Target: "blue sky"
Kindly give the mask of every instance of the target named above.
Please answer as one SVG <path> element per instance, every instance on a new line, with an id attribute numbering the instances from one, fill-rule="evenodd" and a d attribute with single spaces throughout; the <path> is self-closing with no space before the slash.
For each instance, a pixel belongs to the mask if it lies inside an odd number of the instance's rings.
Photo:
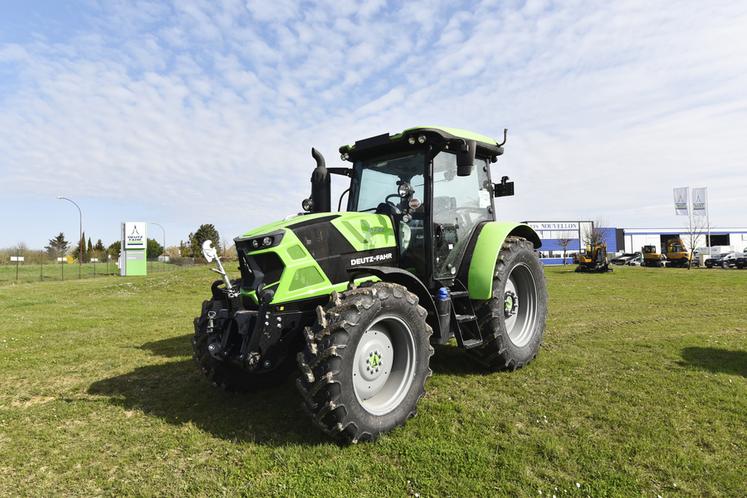
<path id="1" fill-rule="evenodd" d="M 194 1 L 4 1 L 0 12 L 0 248 L 23 242 L 37 248 L 59 230 L 75 238 L 78 212 L 55 196 L 74 197 L 84 210 L 84 228 L 94 239 L 117 240 L 120 220 L 156 221 L 166 226 L 169 246 L 203 223 L 214 223 L 228 239 L 254 226 L 296 212 L 309 189 L 310 146 L 320 148 L 331 165 L 339 165 L 337 146 L 356 139 L 425 123 L 461 127 L 496 136 L 510 128 L 506 153 L 494 168 L 517 181 L 517 196 L 500 201 L 500 217 L 512 219 L 600 219 L 617 226 L 681 226 L 683 220 L 673 215 L 671 188 L 680 185 L 709 186 L 712 225 L 747 225 L 747 169 L 743 145 L 747 122 L 747 9 L 745 2 L 544 2 L 390 2 Z"/>

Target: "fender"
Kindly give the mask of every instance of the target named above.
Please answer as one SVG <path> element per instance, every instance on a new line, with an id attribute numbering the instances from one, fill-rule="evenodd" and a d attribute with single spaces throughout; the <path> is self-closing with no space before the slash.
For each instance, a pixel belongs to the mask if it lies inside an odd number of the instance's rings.
<path id="1" fill-rule="evenodd" d="M 536 250 L 541 246 L 541 241 L 537 233 L 529 225 L 510 222 L 498 222 L 494 221 L 485 223 L 480 230 L 470 259 L 468 272 L 467 285 L 470 299 L 477 300 L 486 300 L 492 298 L 493 282 L 498 255 L 506 238 L 510 236 L 522 237 L 532 242 Z"/>
<path id="2" fill-rule="evenodd" d="M 417 296 L 420 304 L 427 312 L 426 323 L 430 325 L 433 331 L 433 339 L 441 338 L 441 332 L 438 314 L 433 298 L 426 287 L 420 279 L 411 273 L 398 267 L 378 266 L 358 266 L 348 270 L 351 276 L 351 280 L 358 274 L 365 274 L 372 275 L 386 282 L 390 282 L 402 285 Z M 449 330 L 444 333 L 449 334 Z"/>

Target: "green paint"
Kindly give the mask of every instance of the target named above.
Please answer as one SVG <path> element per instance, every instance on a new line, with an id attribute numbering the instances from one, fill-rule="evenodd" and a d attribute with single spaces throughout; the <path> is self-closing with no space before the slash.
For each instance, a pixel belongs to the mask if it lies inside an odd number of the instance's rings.
<path id="1" fill-rule="evenodd" d="M 329 294 L 335 290 L 342 291 L 347 288 L 347 282 L 331 282 L 317 262 L 306 249 L 294 232 L 288 228 L 301 221 L 326 217 L 333 213 L 315 213 L 273 223 L 245 233 L 242 237 L 256 237 L 283 230 L 284 234 L 280 244 L 274 247 L 252 251 L 248 254 L 255 255 L 272 252 L 277 254 L 283 262 L 284 269 L 275 289 L 275 295 L 271 304 L 280 304 Z M 334 213 L 337 217 L 331 222 L 351 244 L 358 251 L 386 247 L 394 247 L 396 243 L 391 222 L 387 216 L 370 213 Z M 245 290 L 241 292 L 256 302 L 257 298 L 253 291 Z M 379 280 L 372 277 L 355 280 L 359 282 Z"/>
<path id="2" fill-rule="evenodd" d="M 341 214 L 341 216 L 331 221 L 332 225 L 339 230 L 342 235 L 352 244 L 356 251 L 360 251 L 390 247 L 396 247 L 396 240 L 394 230 L 389 216 L 370 213 L 347 212 Z"/>
<path id="3" fill-rule="evenodd" d="M 243 234 L 238 238 L 243 238 L 254 237 L 275 232 L 283 228 L 290 227 L 297 223 L 320 218 L 327 217 L 331 215 L 336 215 L 339 213 L 311 213 L 309 214 L 304 214 L 291 217 L 291 218 L 270 223 L 248 231 Z"/>
<path id="4" fill-rule="evenodd" d="M 498 255 L 505 240 L 510 234 L 524 237 L 533 242 L 536 247 L 540 247 L 541 243 L 538 236 L 528 225 L 511 222 L 487 222 L 481 231 L 474 249 L 468 273 L 468 290 L 470 298 L 476 300 L 486 300 L 492 298 L 493 280 Z"/>
<path id="5" fill-rule="evenodd" d="M 143 276 L 147 275 L 147 261 L 146 248 L 141 249 L 127 249 L 124 254 L 126 271 L 126 276 Z"/>
<path id="6" fill-rule="evenodd" d="M 498 142 L 495 139 L 488 136 L 472 132 L 468 130 L 438 126 L 417 126 L 415 127 L 409 128 L 401 132 L 390 136 L 390 141 L 396 141 L 402 139 L 405 135 L 422 130 L 425 131 L 432 130 L 436 130 L 455 137 L 467 140 L 473 140 L 493 147 L 498 146 Z M 339 147 L 341 151 L 350 151 L 354 150 L 355 146 L 350 144 Z"/>
<path id="7" fill-rule="evenodd" d="M 473 140 L 493 146 L 497 146 L 498 144 L 496 140 L 487 136 L 462 129 L 437 126 L 418 126 L 416 127 L 410 128 L 395 136 L 399 138 L 403 135 L 416 131 L 421 130 L 435 129 L 465 140 Z"/>
<path id="8" fill-rule="evenodd" d="M 370 356 L 369 361 L 370 366 L 374 368 L 378 367 L 380 363 L 381 359 L 381 357 L 376 353 L 375 353 Z"/>

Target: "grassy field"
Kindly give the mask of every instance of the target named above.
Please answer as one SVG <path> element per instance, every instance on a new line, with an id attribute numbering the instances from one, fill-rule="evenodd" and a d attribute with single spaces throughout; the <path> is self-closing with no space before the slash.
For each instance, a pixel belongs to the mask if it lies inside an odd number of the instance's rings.
<path id="1" fill-rule="evenodd" d="M 141 279 L 108 278 L 2 286 L 0 298 L 0 495 L 205 495 L 360 496 L 572 496 L 747 496 L 747 272 L 624 268 L 602 275 L 574 274 L 567 268 L 549 268 L 550 316 L 542 353 L 528 368 L 512 373 L 481 374 L 456 348 L 439 348 L 431 363 L 434 373 L 416 419 L 376 443 L 338 447 L 317 433 L 303 415 L 292 382 L 275 391 L 246 395 L 227 395 L 207 385 L 190 358 L 191 322 L 213 278 L 204 267 L 157 274 Z"/>
<path id="2" fill-rule="evenodd" d="M 28 282 L 74 280 L 79 278 L 93 278 L 110 275 L 116 275 L 119 271 L 114 261 L 110 261 L 108 266 L 106 262 L 100 263 L 84 263 L 78 267 L 77 263 L 69 264 L 64 264 L 49 262 L 42 264 L 24 262 L 17 266 L 13 263 L 7 264 L 0 264 L 0 286 L 18 282 Z M 178 268 L 174 265 L 157 261 L 148 261 L 148 273 L 168 271 Z"/>

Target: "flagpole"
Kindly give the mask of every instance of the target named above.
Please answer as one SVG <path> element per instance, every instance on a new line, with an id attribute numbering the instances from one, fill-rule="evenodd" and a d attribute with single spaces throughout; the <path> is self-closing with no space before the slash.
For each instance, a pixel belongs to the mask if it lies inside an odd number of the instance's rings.
<path id="1" fill-rule="evenodd" d="M 691 255 L 694 250 L 694 245 L 695 239 L 693 231 L 693 224 L 692 213 L 693 209 L 692 202 L 691 188 L 689 186 L 687 189 L 687 202 L 689 222 L 689 236 L 691 244 L 691 249 L 690 247 Z"/>
<path id="2" fill-rule="evenodd" d="M 708 200 L 707 186 L 705 189 L 705 202 L 707 225 L 707 245 L 710 249 L 711 244 L 710 227 L 710 223 L 709 212 L 710 212 Z"/>

